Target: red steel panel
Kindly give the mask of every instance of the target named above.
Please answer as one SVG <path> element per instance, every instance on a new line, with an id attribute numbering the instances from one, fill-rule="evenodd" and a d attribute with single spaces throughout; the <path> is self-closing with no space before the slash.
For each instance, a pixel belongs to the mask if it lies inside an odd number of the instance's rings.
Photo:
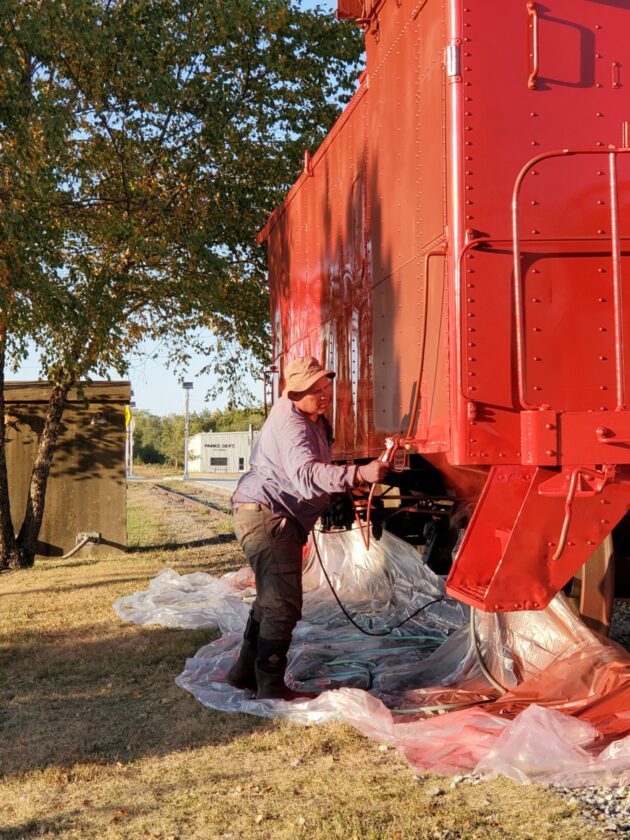
<path id="1" fill-rule="evenodd" d="M 534 156 L 548 150 L 567 148 L 601 149 L 621 142 L 626 95 L 620 83 L 620 60 L 624 53 L 629 11 L 623 4 L 595 4 L 582 0 L 557 0 L 535 5 L 538 15 L 539 71 L 533 89 L 527 84 L 533 69 L 532 47 L 533 20 L 525 3 L 506 4 L 496 0 L 465 8 L 462 66 L 464 85 L 465 220 L 468 228 L 501 243 L 469 251 L 463 261 L 465 287 L 462 294 L 462 374 L 464 395 L 476 403 L 468 436 L 467 460 L 475 464 L 520 461 L 519 426 L 513 414 L 520 409 L 514 379 L 514 301 L 512 289 L 511 206 L 513 184 L 522 166 Z M 519 200 L 520 234 L 523 240 L 523 289 L 527 399 L 558 411 L 607 410 L 615 407 L 615 342 L 611 255 L 610 197 L 607 156 L 589 155 L 543 160 L 526 175 Z M 630 160 L 619 162 L 620 235 L 630 238 Z M 625 296 L 630 295 L 630 251 L 621 252 Z M 630 330 L 630 308 L 624 308 L 624 331 Z"/>
<path id="2" fill-rule="evenodd" d="M 447 333 L 448 315 L 444 258 L 432 253 L 444 242 L 446 218 L 445 83 L 442 62 L 446 14 L 445 2 L 434 0 L 421 9 L 390 1 L 378 7 L 367 34 L 368 73 L 359 92 L 310 163 L 310 174 L 303 174 L 261 236 L 269 242 L 275 356 L 282 365 L 296 354 L 311 353 L 321 356 L 338 371 L 334 396 L 335 456 L 341 460 L 381 454 L 385 436 L 408 430 L 415 392 L 420 387 L 429 397 L 422 406 L 418 428 L 427 451 L 443 451 L 450 446 Z"/>

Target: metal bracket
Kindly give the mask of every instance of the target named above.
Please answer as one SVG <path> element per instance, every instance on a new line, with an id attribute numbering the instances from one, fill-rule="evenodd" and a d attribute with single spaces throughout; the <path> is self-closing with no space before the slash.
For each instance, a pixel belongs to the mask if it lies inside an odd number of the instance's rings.
<path id="1" fill-rule="evenodd" d="M 461 39 L 454 39 L 445 47 L 445 61 L 447 76 L 451 82 L 456 82 L 461 81 Z"/>

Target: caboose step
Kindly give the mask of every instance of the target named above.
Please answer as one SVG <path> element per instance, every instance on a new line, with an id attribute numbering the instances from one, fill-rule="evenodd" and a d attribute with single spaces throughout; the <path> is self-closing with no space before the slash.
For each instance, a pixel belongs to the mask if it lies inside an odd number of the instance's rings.
<path id="1" fill-rule="evenodd" d="M 513 466 L 492 468 L 447 581 L 447 592 L 464 602 L 487 611 L 512 611 L 544 608 L 583 564 L 626 512 L 630 501 L 630 476 L 628 469 L 605 476 L 594 492 L 592 480 L 583 490 L 577 479 L 583 473 L 592 476 L 595 471 L 587 467 L 573 467 L 562 472 L 552 469 Z M 566 516 L 567 506 L 571 512 L 567 531 L 562 539 L 567 522 Z"/>

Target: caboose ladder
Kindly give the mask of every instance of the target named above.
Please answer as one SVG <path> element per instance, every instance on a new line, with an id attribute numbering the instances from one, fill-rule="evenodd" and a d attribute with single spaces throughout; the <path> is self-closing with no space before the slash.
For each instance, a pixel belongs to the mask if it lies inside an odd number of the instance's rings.
<path id="1" fill-rule="evenodd" d="M 470 605 L 488 611 L 512 611 L 544 608 L 555 594 L 570 580 L 627 511 L 630 486 L 630 468 L 626 467 L 603 474 L 592 467 L 578 466 L 561 470 L 540 467 L 506 466 L 492 469 L 447 581 L 448 593 Z"/>

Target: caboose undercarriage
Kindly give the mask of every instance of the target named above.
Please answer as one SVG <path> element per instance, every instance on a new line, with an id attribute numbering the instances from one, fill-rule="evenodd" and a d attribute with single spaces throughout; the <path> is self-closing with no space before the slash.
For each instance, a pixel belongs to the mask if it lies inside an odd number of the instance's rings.
<path id="1" fill-rule="evenodd" d="M 323 530 L 362 528 L 366 540 L 379 538 L 385 529 L 415 546 L 422 561 L 439 575 L 452 578 L 453 563 L 467 537 L 467 533 L 472 517 L 479 516 L 480 498 L 475 498 L 475 489 L 488 474 L 464 475 L 459 478 L 465 483 L 463 495 L 445 483 L 445 475 L 419 456 L 410 456 L 406 469 L 392 475 L 373 498 L 368 510 L 368 491 L 356 491 L 353 496 L 339 495 L 333 498 L 322 519 Z M 561 585 L 550 584 L 552 595 L 562 589 L 588 626 L 601 633 L 607 633 L 611 622 L 614 598 L 630 596 L 630 578 L 625 563 L 630 543 L 630 514 L 626 513 L 612 531 L 591 549 L 586 561 Z M 505 578 L 492 580 L 493 593 L 503 586 L 511 599 L 523 597 L 513 578 L 518 576 L 506 566 L 501 571 Z M 480 546 L 480 567 L 475 580 L 481 580 L 492 559 L 487 557 L 493 541 L 491 534 L 484 539 L 478 529 L 474 535 Z M 516 525 L 524 534 L 531 533 L 536 540 L 538 516 L 527 522 L 528 511 L 524 511 L 522 520 L 515 514 Z M 500 522 L 500 517 L 505 515 L 506 507 L 502 499 L 499 508 L 488 512 L 492 522 Z M 503 560 L 510 534 L 506 534 L 499 546 Z M 535 557 L 535 552 L 531 551 L 515 553 L 517 563 L 522 556 Z M 568 539 L 570 524 L 564 536 L 568 547 L 575 541 Z M 533 577 L 536 583 L 544 576 L 536 569 Z M 499 487 L 508 479 L 494 479 Z M 581 517 L 586 523 L 593 517 Z"/>

